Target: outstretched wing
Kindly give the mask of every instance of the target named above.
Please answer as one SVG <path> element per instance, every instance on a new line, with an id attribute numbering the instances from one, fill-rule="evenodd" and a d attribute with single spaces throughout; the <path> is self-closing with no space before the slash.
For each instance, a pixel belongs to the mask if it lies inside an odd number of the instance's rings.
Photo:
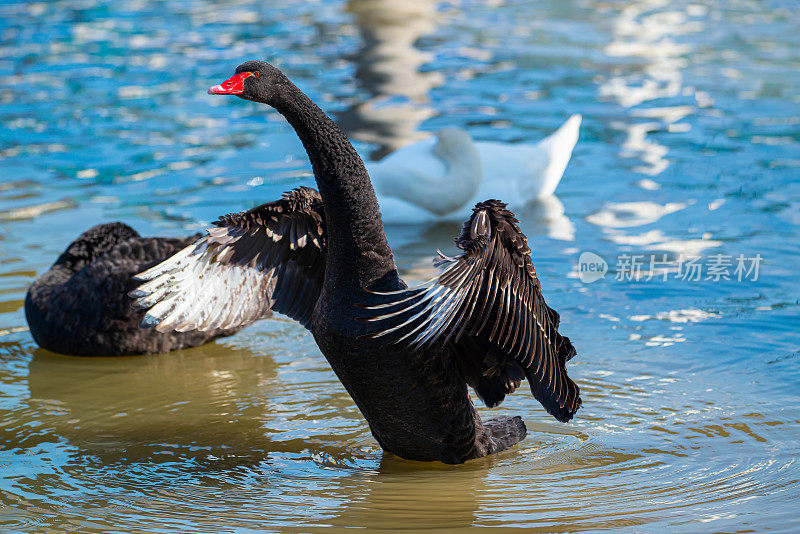
<path id="1" fill-rule="evenodd" d="M 326 251 L 323 207 L 319 192 L 307 187 L 301 187 L 284 194 L 280 200 L 262 205 L 245 212 L 226 215 L 219 219 L 204 237 L 158 265 L 136 276 L 145 283 L 130 293 L 136 307 L 149 309 L 142 322 L 141 327 L 154 327 L 159 331 L 211 330 L 217 328 L 230 328 L 245 325 L 267 314 L 271 310 L 287 315 L 307 327 L 323 283 Z"/>
<path id="2" fill-rule="evenodd" d="M 382 328 L 368 337 L 387 339 L 387 343 L 404 345 L 412 349 L 443 349 L 454 356 L 466 380 L 489 407 L 495 406 L 518 387 L 523 377 L 527 377 L 534 395 L 551 415 L 562 421 L 570 420 L 581 404 L 578 387 L 567 375 L 565 363 L 576 353 L 570 341 L 558 332 L 559 315 L 545 303 L 533 265 L 527 240 L 518 227 L 518 221 L 502 202 L 491 200 L 477 204 L 455 243 L 465 252 L 455 257 L 446 257 L 440 253 L 436 265 L 442 269 L 436 277 L 415 289 L 382 294 L 389 300 L 366 308 L 380 311 L 380 315 L 364 319 L 380 324 Z"/>

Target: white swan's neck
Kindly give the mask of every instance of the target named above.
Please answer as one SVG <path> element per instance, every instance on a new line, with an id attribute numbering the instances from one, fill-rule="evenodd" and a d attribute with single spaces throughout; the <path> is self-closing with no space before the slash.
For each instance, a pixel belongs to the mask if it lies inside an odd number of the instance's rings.
<path id="1" fill-rule="evenodd" d="M 400 149 L 382 161 L 369 166 L 369 171 L 379 196 L 396 198 L 426 210 L 437 216 L 444 216 L 466 205 L 477 191 L 482 177 L 480 158 L 470 136 L 465 131 L 454 128 L 445 128 L 432 137 L 410 146 Z"/>

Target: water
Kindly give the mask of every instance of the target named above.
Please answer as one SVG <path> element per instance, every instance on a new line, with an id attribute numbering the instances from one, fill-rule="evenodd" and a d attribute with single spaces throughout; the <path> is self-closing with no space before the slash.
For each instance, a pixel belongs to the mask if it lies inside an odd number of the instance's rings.
<path id="1" fill-rule="evenodd" d="M 532 531 L 796 531 L 800 437 L 797 269 L 800 203 L 800 13 L 793 2 L 718 2 L 618 1 L 428 3 L 421 1 L 340 2 L 75 1 L 0 4 L 0 428 L 1 523 L 3 531 L 166 532 L 316 531 L 334 527 L 462 529 L 467 526 L 523 526 Z M 583 390 L 584 407 L 569 425 L 556 422 L 526 393 L 515 394 L 495 412 L 523 415 L 531 432 L 520 447 L 457 467 L 409 462 L 383 455 L 353 404 L 304 329 L 287 320 L 264 320 L 234 337 L 200 348 L 152 357 L 83 359 L 58 356 L 36 348 L 27 331 L 22 310 L 25 288 L 79 232 L 96 223 L 121 219 L 145 234 L 186 235 L 223 213 L 252 207 L 312 178 L 302 147 L 283 120 L 253 103 L 206 96 L 205 88 L 226 78 L 244 58 L 272 59 L 358 139 L 358 149 L 378 157 L 428 131 L 457 124 L 481 140 L 535 142 L 575 112 L 584 116 L 580 141 L 557 193 L 565 213 L 535 204 L 520 214 L 546 294 L 580 353 L 569 369 Z M 713 257 L 762 256 L 758 280 L 679 280 L 674 271 L 647 281 L 629 281 L 619 255 L 699 254 L 706 268 Z M 399 264 L 408 280 L 423 279 L 436 247 L 450 253 L 458 225 L 388 227 Z M 590 250 L 611 264 L 606 277 L 587 285 L 576 276 L 578 257 Z"/>

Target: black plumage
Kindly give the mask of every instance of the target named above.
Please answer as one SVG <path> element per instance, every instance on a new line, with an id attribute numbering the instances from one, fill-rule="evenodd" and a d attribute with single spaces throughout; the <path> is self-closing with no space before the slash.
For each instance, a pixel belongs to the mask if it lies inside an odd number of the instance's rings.
<path id="1" fill-rule="evenodd" d="M 248 211 L 222 216 L 204 236 L 173 258 L 137 276 L 138 281 L 149 281 L 130 293 L 139 309 L 154 308 L 142 318 L 142 327 L 154 326 L 157 331 L 205 331 L 243 326 L 274 311 L 284 314 L 308 326 L 324 280 L 325 264 L 325 242 L 322 201 L 317 190 L 302 186 L 283 195 L 282 199 L 256 207 Z"/>
<path id="2" fill-rule="evenodd" d="M 410 291 L 400 279 L 383 228 L 377 200 L 362 161 L 340 129 L 277 69 L 263 62 L 249 61 L 239 66 L 233 78 L 209 90 L 271 105 L 285 116 L 300 137 L 311 161 L 319 193 L 306 187 L 286 194 L 282 199 L 239 214 L 225 216 L 201 240 L 140 276 L 145 282 L 133 293 L 139 306 L 149 307 L 144 324 L 160 329 L 201 329 L 222 326 L 234 328 L 274 309 L 295 318 L 310 330 L 321 350 L 370 425 L 373 435 L 383 448 L 405 458 L 455 463 L 505 450 L 525 437 L 526 428 L 520 417 L 499 417 L 481 420 L 468 396 L 467 384 L 473 386 L 488 406 L 496 406 L 527 377 L 535 397 L 559 420 L 568 421 L 580 406 L 579 387 L 566 375 L 566 362 L 575 352 L 569 339 L 558 334 L 558 315 L 546 305 L 525 238 L 514 217 L 499 200 L 479 203 L 456 243 L 465 252 L 456 258 L 440 257 L 441 273 L 429 283 Z"/>
<path id="3" fill-rule="evenodd" d="M 71 243 L 50 269 L 34 281 L 27 291 L 25 302 L 25 314 L 32 336 L 39 346 L 54 352 L 75 355 L 98 356 L 115 356 L 163 352 L 199 345 L 218 337 L 231 334 L 238 329 L 198 332 L 148 332 L 138 328 L 145 312 L 134 310 L 127 293 L 137 285 L 131 276 L 166 259 L 199 237 L 181 238 L 140 237 L 135 230 L 124 224 L 116 222 L 92 227 Z"/>
<path id="4" fill-rule="evenodd" d="M 388 336 L 393 343 L 416 350 L 449 350 L 457 360 L 466 379 L 488 407 L 495 407 L 527 377 L 534 395 L 551 415 L 562 421 L 569 421 L 580 406 L 579 387 L 567 376 L 565 364 L 576 352 L 570 341 L 558 332 L 559 315 L 545 303 L 526 238 L 519 228 L 517 220 L 501 201 L 491 200 L 478 204 L 455 242 L 465 253 L 452 259 L 441 255 L 437 265 L 443 268 L 437 277 L 417 289 L 383 294 L 395 298 L 369 309 L 395 308 L 390 312 L 366 320 L 387 325 L 382 330 L 369 336 L 375 338 Z"/>

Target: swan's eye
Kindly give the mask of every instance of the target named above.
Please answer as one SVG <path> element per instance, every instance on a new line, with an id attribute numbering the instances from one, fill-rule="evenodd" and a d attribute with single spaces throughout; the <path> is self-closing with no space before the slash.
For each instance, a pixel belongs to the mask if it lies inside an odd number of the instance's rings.
<path id="1" fill-rule="evenodd" d="M 253 72 L 253 76 L 256 77 L 260 77 L 260 72 Z"/>

